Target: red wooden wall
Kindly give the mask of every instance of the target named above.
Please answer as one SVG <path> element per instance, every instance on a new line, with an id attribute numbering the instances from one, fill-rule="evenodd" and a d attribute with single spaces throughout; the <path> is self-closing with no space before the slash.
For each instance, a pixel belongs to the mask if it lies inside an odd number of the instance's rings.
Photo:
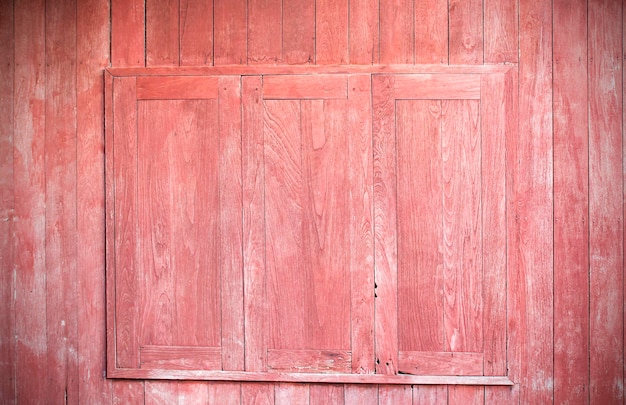
<path id="1" fill-rule="evenodd" d="M 623 103 L 624 17 L 622 1 L 612 0 L 164 0 L 159 2 L 74 0 L 3 0 L 0 4 L 0 332 L 0 403 L 242 403 L 333 403 L 344 404 L 453 403 L 500 403 L 507 387 L 468 390 L 454 386 L 379 386 L 135 381 L 105 380 L 103 86 L 102 71 L 105 66 L 156 66 L 250 64 L 369 64 L 373 63 L 518 64 L 518 85 L 519 140 L 506 151 L 517 181 L 508 185 L 514 198 L 508 203 L 513 234 L 508 241 L 510 305 L 509 375 L 516 384 L 512 391 L 521 403 L 624 403 L 624 186 Z"/>

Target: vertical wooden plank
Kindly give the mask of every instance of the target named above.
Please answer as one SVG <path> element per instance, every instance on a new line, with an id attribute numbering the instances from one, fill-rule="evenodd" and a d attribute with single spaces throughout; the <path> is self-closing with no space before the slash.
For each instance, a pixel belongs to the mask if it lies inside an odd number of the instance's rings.
<path id="1" fill-rule="evenodd" d="M 483 7 L 482 0 L 449 0 L 449 64 L 483 64 Z"/>
<path id="2" fill-rule="evenodd" d="M 516 63 L 518 60 L 518 35 L 519 31 L 518 22 L 518 2 L 515 0 L 483 0 L 484 44 L 484 63 Z M 555 27 L 560 27 L 556 23 Z"/>
<path id="3" fill-rule="evenodd" d="M 481 209 L 481 174 L 480 169 L 481 155 L 479 102 L 472 100 L 443 100 L 441 109 L 442 123 L 441 146 L 443 185 L 443 256 L 444 290 L 444 342 L 446 351 L 459 351 L 478 352 L 483 350 L 482 307 L 482 244 L 480 231 Z"/>
<path id="4" fill-rule="evenodd" d="M 289 64 L 310 64 L 315 63 L 315 2 L 308 0 L 283 0 L 282 27 L 282 38 L 283 62 Z"/>
<path id="5" fill-rule="evenodd" d="M 399 350 L 410 351 L 430 351 L 439 352 L 444 350 L 443 305 L 443 287 L 442 204 L 443 200 L 441 150 L 441 100 L 412 100 L 410 101 L 398 101 L 396 115 L 397 135 L 398 219 L 398 332 Z"/>
<path id="6" fill-rule="evenodd" d="M 208 398 L 209 396 L 208 404 L 229 404 L 236 405 L 241 403 L 241 383 L 233 382 L 210 382 L 208 385 Z"/>
<path id="7" fill-rule="evenodd" d="M 417 0 L 415 3 L 415 64 L 432 63 L 447 64 L 449 55 L 448 48 L 448 31 L 449 27 L 448 16 L 448 0 Z"/>
<path id="8" fill-rule="evenodd" d="M 237 64 L 245 64 L 247 60 L 247 6 L 245 0 L 214 0 L 214 9 L 213 13 L 214 21 L 214 36 L 213 40 L 214 48 L 214 65 Z"/>
<path id="9" fill-rule="evenodd" d="M 301 274 L 306 263 L 303 258 L 301 237 L 298 233 L 302 216 L 302 192 L 300 117 L 300 102 L 296 100 L 283 101 L 268 100 L 264 101 L 264 147 L 266 219 L 266 257 L 267 289 L 269 312 L 268 320 L 269 324 L 269 348 L 302 348 L 305 337 L 304 328 L 304 300 L 305 292 L 302 285 Z M 282 173 L 289 173 L 289 182 L 285 183 Z M 282 229 L 277 227 L 275 223 L 282 224 Z M 294 268 L 299 272 L 287 270 Z"/>
<path id="10" fill-rule="evenodd" d="M 218 166 L 219 155 L 218 124 L 210 117 L 217 115 L 217 102 L 213 100 L 153 100 L 138 102 L 138 215 L 140 233 L 139 264 L 136 270 L 142 286 L 140 294 L 141 345 L 173 345 L 214 347 L 220 345 L 220 296 L 215 293 L 215 286 L 219 286 L 219 242 L 220 238 L 218 189 L 219 185 Z M 186 235 L 182 239 L 176 235 Z M 200 206 L 202 214 L 197 212 Z"/>
<path id="11" fill-rule="evenodd" d="M 305 294 L 306 346 L 295 348 L 334 349 L 350 349 L 350 308 L 349 239 L 349 227 L 344 220 L 350 216 L 350 200 L 347 192 L 348 170 L 344 153 L 348 150 L 347 137 L 343 136 L 347 131 L 344 127 L 346 104 L 346 100 L 302 100 L 301 105 L 301 142 L 303 185 L 303 207 L 302 230 L 303 248 L 302 253 L 308 265 L 302 281 Z"/>
<path id="12" fill-rule="evenodd" d="M 624 398 L 623 386 L 624 376 L 624 341 L 623 330 L 624 314 L 623 237 L 624 224 L 622 167 L 623 162 L 622 107 L 622 46 L 621 42 L 622 4 L 618 2 L 597 0 L 588 3 L 588 21 L 589 137 L 589 251 L 590 287 L 589 344 L 590 403 L 621 403 Z"/>
<path id="13" fill-rule="evenodd" d="M 344 398 L 344 385 L 338 384 L 311 384 L 309 388 L 310 393 L 309 402 L 312 405 L 317 404 L 322 405 L 331 404 L 342 405 L 345 403 Z"/>
<path id="14" fill-rule="evenodd" d="M 181 381 L 177 383 L 178 395 L 178 405 L 203 405 L 207 404 L 209 400 L 208 383 L 203 381 L 202 382 L 192 381 Z"/>
<path id="15" fill-rule="evenodd" d="M 178 404 L 178 381 L 151 381 L 149 380 L 145 382 L 145 388 L 144 405 L 161 405 Z"/>
<path id="16" fill-rule="evenodd" d="M 573 85 L 587 82 L 587 1 L 561 1 L 554 1 L 554 64 L 553 87 L 554 143 L 554 334 L 554 403 L 589 402 L 589 220 L 588 116 L 587 111 L 588 89 L 586 85 Z"/>
<path id="17" fill-rule="evenodd" d="M 346 384 L 344 387 L 344 395 L 345 405 L 378 405 L 378 386 L 374 385 Z"/>
<path id="18" fill-rule="evenodd" d="M 421 385 L 419 386 L 413 386 L 413 405 L 448 405 L 448 386 L 429 386 Z"/>
<path id="19" fill-rule="evenodd" d="M 107 193 L 112 197 L 111 208 L 107 202 L 107 217 L 114 217 L 113 229 L 107 229 L 108 234 L 113 235 L 107 246 L 107 270 L 112 272 L 107 274 L 107 305 L 110 309 L 114 304 L 115 318 L 106 327 L 112 329 L 114 342 L 108 341 L 108 347 L 115 347 L 114 358 L 109 357 L 108 366 L 127 367 L 134 368 L 139 366 L 139 331 L 137 326 L 138 312 L 137 249 L 138 230 L 136 201 L 137 197 L 137 143 L 136 136 L 137 126 L 136 97 L 135 92 L 136 84 L 134 78 L 114 78 L 113 83 L 113 116 L 126 118 L 123 120 L 114 120 L 113 131 L 109 137 L 114 154 L 109 154 L 111 161 L 107 156 L 107 166 L 112 172 L 112 183 Z"/>
<path id="20" fill-rule="evenodd" d="M 412 386 L 408 385 L 380 385 L 379 388 L 378 405 L 410 404 L 412 403 Z"/>
<path id="21" fill-rule="evenodd" d="M 247 61 L 248 64 L 273 64 L 282 62 L 282 43 L 281 38 L 283 33 L 282 18 L 283 14 L 282 5 L 282 0 L 248 0 L 248 15 L 247 36 L 248 40 Z"/>
<path id="22" fill-rule="evenodd" d="M 552 402 L 553 371 L 553 309 L 553 238 L 552 115 L 552 1 L 520 0 L 520 27 L 525 27 L 520 33 L 519 99 L 519 134 L 515 141 L 507 142 L 508 162 L 512 165 L 513 179 L 513 190 L 510 208 L 510 246 L 508 250 L 510 267 L 508 280 L 511 312 L 509 318 L 509 377 L 521 386 L 520 399 L 522 403 Z"/>
<path id="23" fill-rule="evenodd" d="M 466 386 L 456 385 L 452 385 L 448 387 L 448 405 L 480 405 L 484 404 L 484 394 L 485 388 L 483 387 Z"/>
<path id="24" fill-rule="evenodd" d="M 516 193 L 517 188 L 516 179 L 519 174 L 519 167 L 516 162 L 520 155 L 517 149 L 520 143 L 518 118 L 519 106 L 518 73 L 517 69 L 511 69 L 505 75 L 505 92 L 503 102 L 505 106 L 505 142 L 507 146 L 505 150 L 506 199 L 507 255 L 507 293 L 506 297 L 507 329 L 507 375 L 516 384 L 512 387 L 491 387 L 485 391 L 485 404 L 519 403 L 521 387 L 519 383 L 521 372 L 521 357 L 522 347 L 519 326 L 519 317 L 523 308 L 520 303 L 524 296 L 517 288 L 521 281 L 517 273 L 519 268 L 517 262 L 518 258 L 516 250 L 518 243 L 517 220 L 516 216 L 518 211 Z"/>
<path id="25" fill-rule="evenodd" d="M 348 60 L 348 0 L 317 0 L 315 4 L 315 36 L 316 40 L 315 57 L 316 64 L 346 64 Z"/>
<path id="26" fill-rule="evenodd" d="M 265 248 L 265 222 L 264 217 L 265 207 L 263 130 L 262 76 L 243 76 L 242 81 L 243 114 L 242 131 L 243 199 L 244 289 L 245 341 L 245 371 L 265 371 L 267 366 L 268 328 L 267 315 L 268 305 L 266 297 Z"/>
<path id="27" fill-rule="evenodd" d="M 274 384 L 268 383 L 242 383 L 241 388 L 241 405 L 274 405 Z"/>
<path id="28" fill-rule="evenodd" d="M 66 1 L 61 4 L 46 4 L 46 90 L 45 145 L 46 211 L 45 240 L 46 282 L 47 362 L 48 373 L 47 400 L 53 402 L 78 401 L 77 312 L 77 277 L 76 256 L 77 252 L 76 237 L 76 112 L 76 1 Z"/>
<path id="29" fill-rule="evenodd" d="M 471 100 L 442 100 L 441 105 L 441 152 L 443 183 L 443 257 L 444 343 L 446 351 L 458 351 L 479 352 L 483 350 L 483 283 L 481 225 L 481 151 L 479 102 Z M 461 386 L 453 386 L 448 389 L 448 402 L 457 404 L 470 403 L 478 403 L 484 399 L 484 391 L 481 387 Z"/>
<path id="30" fill-rule="evenodd" d="M 108 380 L 104 379 L 106 343 L 105 336 L 105 262 L 105 228 L 102 220 L 105 216 L 104 197 L 104 138 L 102 123 L 104 119 L 103 86 L 102 69 L 109 64 L 110 41 L 109 6 L 103 7 L 99 0 L 77 2 L 77 61 L 82 62 L 77 65 L 77 98 L 76 102 L 77 164 L 77 237 L 82 247 L 77 250 L 77 258 L 78 314 L 79 394 L 78 403 L 111 403 L 111 386 Z"/>
<path id="31" fill-rule="evenodd" d="M 506 85 L 504 75 L 483 75 L 481 79 L 481 102 L 480 106 L 481 126 L 481 196 L 482 211 L 481 215 L 482 249 L 483 297 L 483 335 L 484 375 L 506 375 L 506 287 L 507 283 L 506 272 L 507 259 L 506 250 L 507 231 L 506 224 L 506 163 L 505 159 L 507 122 L 506 108 L 510 106 L 502 98 L 511 91 Z"/>
<path id="32" fill-rule="evenodd" d="M 415 28 L 414 5 L 412 0 L 380 0 L 379 9 L 380 37 L 380 63 L 385 64 L 410 64 L 414 63 Z"/>
<path id="33" fill-rule="evenodd" d="M 310 384 L 283 383 L 275 383 L 275 405 L 309 405 L 309 392 Z"/>
<path id="34" fill-rule="evenodd" d="M 394 81 L 393 76 L 377 76 L 372 79 L 373 106 L 373 159 L 374 215 L 375 265 L 375 326 L 376 372 L 382 374 L 396 374 L 397 370 L 398 341 L 397 328 L 397 258 L 396 169 L 396 144 Z"/>
<path id="35" fill-rule="evenodd" d="M 145 21 L 145 0 L 111 0 L 111 62 L 113 66 L 145 66 L 144 33 Z"/>
<path id="36" fill-rule="evenodd" d="M 373 203 L 372 175 L 373 171 L 372 147 L 371 84 L 370 75 L 355 75 L 349 77 L 348 88 L 350 104 L 349 123 L 351 133 L 357 134 L 349 144 L 349 183 L 351 199 L 350 216 L 350 269 L 359 269 L 359 272 L 351 271 L 351 335 L 352 373 L 374 373 L 374 288 Z"/>
<path id="37" fill-rule="evenodd" d="M 14 291 L 15 273 L 13 253 L 14 249 L 12 236 L 15 210 L 14 191 L 14 77 L 15 70 L 14 61 L 14 19 L 13 2 L 5 2 L 0 5 L 0 77 L 5 78 L 0 84 L 0 115 L 5 118 L 0 121 L 0 264 L 0 306 L 4 309 L 0 315 L 0 375 L 4 376 L 0 382 L 0 403 L 12 404 L 16 402 L 15 391 L 15 311 Z"/>
<path id="38" fill-rule="evenodd" d="M 180 5 L 179 12 L 180 16 L 179 27 L 180 49 L 179 61 L 181 66 L 187 65 L 194 66 L 213 65 L 213 2 L 204 0 L 179 0 Z"/>
<path id="39" fill-rule="evenodd" d="M 519 325 L 522 306 L 520 305 L 523 295 L 517 288 L 521 281 L 517 273 L 519 268 L 516 249 L 518 245 L 517 218 L 517 197 L 515 193 L 517 189 L 516 178 L 519 174 L 519 167 L 516 162 L 520 155 L 516 148 L 520 145 L 518 116 L 519 108 L 518 69 L 511 69 L 505 75 L 505 92 L 503 102 L 505 106 L 505 145 L 506 143 L 505 154 L 506 219 L 507 235 L 506 245 L 507 251 L 507 293 L 506 297 L 507 331 L 507 375 L 514 383 L 514 387 L 490 387 L 485 391 L 485 404 L 520 403 L 521 354 L 522 350 L 520 331 L 516 329 Z"/>
<path id="40" fill-rule="evenodd" d="M 221 299 L 222 311 L 222 365 L 224 370 L 244 370 L 244 299 L 242 241 L 242 166 L 241 82 L 239 76 L 226 76 L 219 79 L 219 111 L 218 115 L 219 125 L 219 151 L 220 163 L 219 167 L 220 219 L 221 232 L 220 237 Z"/>
<path id="41" fill-rule="evenodd" d="M 112 405 L 145 405 L 145 385 L 144 381 L 136 380 L 111 380 L 112 392 Z"/>
<path id="42" fill-rule="evenodd" d="M 214 118 L 217 114 L 217 102 L 213 100 L 181 100 L 176 102 L 181 108 L 157 108 L 153 114 L 162 114 L 178 124 L 174 130 L 176 135 L 169 138 L 169 156 L 159 164 L 169 166 L 168 177 L 161 180 L 160 188 L 165 188 L 165 183 L 171 182 L 171 193 L 161 198 L 170 200 L 169 216 L 172 236 L 169 247 L 173 268 L 173 312 L 175 316 L 173 324 L 173 341 L 175 345 L 215 347 L 220 345 L 220 303 L 215 286 L 220 285 L 219 274 L 220 249 L 219 202 L 216 191 L 219 186 L 218 166 L 219 154 L 218 126 Z M 147 176 L 153 176 L 159 170 L 155 167 Z M 146 137 L 159 132 L 150 131 L 142 135 Z"/>
<path id="43" fill-rule="evenodd" d="M 146 10 L 145 30 L 146 66 L 179 66 L 179 0 L 161 0 L 159 1 L 147 1 L 145 6 Z"/>
<path id="44" fill-rule="evenodd" d="M 349 5 L 349 62 L 352 64 L 376 64 L 379 60 L 379 21 L 378 0 L 350 0 Z"/>

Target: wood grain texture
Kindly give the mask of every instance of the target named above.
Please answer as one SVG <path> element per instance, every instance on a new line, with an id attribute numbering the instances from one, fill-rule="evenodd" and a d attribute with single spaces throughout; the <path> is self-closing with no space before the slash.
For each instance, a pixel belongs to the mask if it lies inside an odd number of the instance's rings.
<path id="1" fill-rule="evenodd" d="M 441 138 L 441 101 L 437 100 L 397 101 L 396 117 L 397 122 L 396 145 L 398 156 L 397 168 L 398 204 L 398 315 L 399 321 L 398 326 L 399 351 L 440 351 L 444 350 L 443 318 L 443 287 L 442 204 L 443 198 L 442 185 Z"/>
<path id="2" fill-rule="evenodd" d="M 519 6 L 517 1 L 513 0 L 483 0 L 483 7 L 484 63 L 514 63 L 518 62 L 518 41 L 519 35 L 518 16 Z M 554 24 L 559 30 L 562 26 L 565 32 L 567 29 L 567 23 L 561 24 Z M 556 10 L 556 3 L 554 7 Z"/>
<path id="3" fill-rule="evenodd" d="M 519 134 L 517 139 L 511 143 L 507 142 L 508 162 L 513 162 L 514 189 L 512 201 L 510 229 L 513 229 L 508 250 L 511 256 L 508 281 L 513 295 L 508 301 L 512 312 L 508 318 L 510 335 L 509 342 L 509 376 L 521 386 L 520 399 L 522 403 L 552 402 L 553 373 L 552 368 L 553 346 L 553 287 L 553 224 L 552 95 L 551 91 L 552 75 L 552 3 L 548 1 L 531 1 L 521 0 L 519 4 L 520 10 L 520 27 L 524 27 L 520 34 L 519 96 Z"/>
<path id="4" fill-rule="evenodd" d="M 345 405 L 378 405 L 378 387 L 375 385 L 344 385 L 344 397 Z"/>
<path id="5" fill-rule="evenodd" d="M 145 401 L 145 381 L 127 380 L 111 380 L 112 394 L 112 398 L 111 403 L 114 405 L 144 405 Z"/>
<path id="6" fill-rule="evenodd" d="M 165 99 L 169 100 L 180 99 L 214 99 L 218 98 L 218 78 L 214 76 L 160 76 L 156 77 L 142 76 L 136 78 L 137 94 L 137 100 L 152 100 Z"/>
<path id="7" fill-rule="evenodd" d="M 588 90 L 588 86 L 575 86 L 571 84 L 587 82 L 587 2 L 559 1 L 554 3 L 554 38 L 553 112 L 554 116 L 554 278 L 555 287 L 554 304 L 554 399 L 557 404 L 581 400 L 586 404 L 589 400 L 589 225 L 589 187 Z M 585 327 L 571 327 L 577 324 Z"/>
<path id="8" fill-rule="evenodd" d="M 349 173 L 348 182 L 351 196 L 350 201 L 350 260 L 349 267 L 360 271 L 350 271 L 351 307 L 350 313 L 351 325 L 352 373 L 374 373 L 374 288 L 373 203 L 373 183 L 372 178 L 373 170 L 371 98 L 371 80 L 369 75 L 351 75 L 348 80 L 350 107 L 348 118 L 350 131 L 359 136 L 354 136 L 349 144 Z"/>
<path id="9" fill-rule="evenodd" d="M 396 375 L 398 345 L 397 324 L 398 320 L 397 297 L 397 217 L 396 208 L 397 204 L 396 177 L 395 117 L 394 76 L 379 76 L 372 79 L 373 137 L 374 234 L 375 266 L 375 325 L 376 373 Z"/>
<path id="10" fill-rule="evenodd" d="M 0 76 L 5 78 L 0 85 L 0 115 L 4 117 L 0 124 L 0 275 L 0 306 L 4 309 L 0 315 L 0 375 L 4 377 L 0 383 L 0 402 L 10 404 L 15 402 L 15 367 L 16 363 L 15 352 L 15 290 L 13 226 L 15 218 L 14 161 L 14 77 L 15 70 L 14 61 L 14 11 L 11 3 L 5 2 L 0 5 Z"/>
<path id="11" fill-rule="evenodd" d="M 338 384 L 312 384 L 309 388 L 309 403 L 312 405 L 318 404 L 319 405 L 331 404 L 344 405 L 344 385 Z"/>
<path id="12" fill-rule="evenodd" d="M 448 64 L 449 54 L 448 48 L 449 44 L 448 37 L 449 27 L 448 0 L 420 0 L 414 2 L 415 26 L 415 31 L 414 35 L 415 39 L 414 50 L 416 64 L 425 63 L 435 63 Z"/>
<path id="13" fill-rule="evenodd" d="M 480 75 L 470 74 L 449 74 L 445 75 L 435 74 L 423 74 L 419 75 L 395 75 L 394 82 L 394 96 L 398 99 L 432 99 L 436 100 L 441 99 L 459 99 L 463 100 L 470 99 L 479 99 L 481 94 L 480 92 L 481 80 Z"/>
<path id="14" fill-rule="evenodd" d="M 242 384 L 238 382 L 212 382 L 208 384 L 209 398 L 208 403 L 241 404 L 241 388 Z"/>
<path id="15" fill-rule="evenodd" d="M 485 388 L 483 387 L 452 386 L 448 386 L 448 404 L 451 405 L 465 405 L 465 404 L 469 405 L 473 404 L 476 405 L 480 405 L 484 404 L 484 398 Z"/>
<path id="16" fill-rule="evenodd" d="M 139 363 L 138 351 L 139 341 L 137 321 L 139 306 L 137 295 L 139 291 L 136 269 L 138 248 L 136 241 L 138 237 L 137 207 L 135 202 L 138 196 L 136 171 L 137 163 L 136 152 L 137 148 L 136 135 L 137 122 L 135 82 L 134 78 L 116 79 L 112 80 L 112 108 L 113 116 L 123 116 L 125 120 L 114 120 L 112 131 L 107 133 L 107 146 L 116 153 L 107 158 L 107 166 L 111 171 L 112 179 L 106 194 L 112 198 L 107 201 L 107 216 L 113 219 L 111 224 L 107 224 L 107 252 L 109 256 L 107 263 L 107 304 L 109 311 L 115 315 L 110 321 L 108 328 L 114 325 L 113 342 L 109 340 L 107 345 L 115 350 L 115 359 L 109 359 L 108 368 L 115 367 L 137 367 Z"/>
<path id="17" fill-rule="evenodd" d="M 268 349 L 267 356 L 268 370 L 272 370 L 280 372 L 305 372 L 322 373 L 326 372 L 335 373 L 351 373 L 351 351 L 302 349 Z"/>
<path id="18" fill-rule="evenodd" d="M 241 383 L 241 405 L 274 405 L 274 385 L 269 383 Z"/>
<path id="19" fill-rule="evenodd" d="M 45 220 L 46 304 L 47 367 L 49 375 L 46 395 L 49 402 L 78 401 L 78 359 L 76 355 L 78 342 L 77 307 L 77 280 L 76 195 L 77 190 L 76 145 L 76 1 L 66 1 L 58 5 L 46 4 L 46 46 L 45 51 L 46 61 L 45 152 L 45 197 L 46 211 Z"/>
<path id="20" fill-rule="evenodd" d="M 180 17 L 179 26 L 179 35 L 180 49 L 179 60 L 181 66 L 190 66 L 213 65 L 213 3 L 202 0 L 179 0 L 179 13 Z"/>
<path id="21" fill-rule="evenodd" d="M 247 5 L 245 0 L 214 0 L 213 19 L 214 29 L 213 33 L 214 65 L 235 64 L 245 64 L 247 60 Z"/>
<path id="22" fill-rule="evenodd" d="M 287 64 L 311 64 L 315 62 L 315 2 L 307 0 L 284 0 L 282 4 L 283 9 L 282 20 L 282 46 L 283 56 L 282 61 Z"/>
<path id="23" fill-rule="evenodd" d="M 348 96 L 347 79 L 344 75 L 292 75 L 288 76 L 278 75 L 268 75 L 263 77 L 263 96 L 265 100 L 272 99 L 346 99 Z"/>
<path id="24" fill-rule="evenodd" d="M 620 112 L 622 105 L 622 46 L 621 42 L 622 4 L 610 1 L 591 1 L 588 5 L 588 28 L 589 132 L 589 282 L 590 289 L 589 320 L 589 353 L 590 403 L 618 403 L 623 401 L 624 361 L 623 313 L 624 293 L 623 256 L 624 220 L 623 191 L 618 187 L 623 184 L 622 151 L 622 116 Z"/>
<path id="25" fill-rule="evenodd" d="M 221 369 L 221 347 L 184 346 L 164 345 L 143 345 L 140 349 L 141 368 L 148 368 L 174 369 L 193 370 L 200 369 L 209 370 L 217 370 Z"/>
<path id="26" fill-rule="evenodd" d="M 219 171 L 220 193 L 219 199 L 221 228 L 220 239 L 221 309 L 222 334 L 221 339 L 223 370 L 244 370 L 244 298 L 243 263 L 242 252 L 243 248 L 242 223 L 242 159 L 241 87 L 240 78 L 236 76 L 228 76 L 219 78 L 219 110 L 218 114 L 220 139 L 219 144 Z"/>
<path id="27" fill-rule="evenodd" d="M 267 280 L 265 262 L 265 192 L 263 105 L 262 96 L 262 76 L 242 77 L 242 101 L 243 105 L 242 136 L 243 196 L 243 247 L 245 342 L 245 371 L 266 371 L 266 355 L 268 344 L 268 303 L 265 298 Z M 250 396 L 256 396 L 251 391 Z"/>
<path id="28" fill-rule="evenodd" d="M 275 389 L 274 404 L 277 405 L 309 405 L 310 385 L 306 384 L 282 383 L 274 384 Z"/>
<path id="29" fill-rule="evenodd" d="M 282 0 L 249 0 L 247 7 L 248 12 L 247 33 L 247 64 L 273 64 L 282 62 L 283 58 L 282 40 L 283 28 L 282 22 L 283 18 Z"/>
<path id="30" fill-rule="evenodd" d="M 459 65 L 427 64 L 403 65 L 400 64 L 351 65 L 281 65 L 240 65 L 180 67 L 111 67 L 106 69 L 112 74 L 119 77 L 150 75 L 267 75 L 301 75 L 324 74 L 432 74 L 505 74 L 515 67 L 508 64 Z"/>
<path id="31" fill-rule="evenodd" d="M 482 0 L 450 0 L 448 13 L 449 15 L 449 63 L 454 64 L 483 64 L 483 5 Z"/>
<path id="32" fill-rule="evenodd" d="M 145 57 L 145 13 L 144 0 L 111 0 L 111 63 L 115 66 L 145 66 L 146 62 Z"/>
<path id="33" fill-rule="evenodd" d="M 474 375 L 478 376 L 483 375 L 483 362 L 484 357 L 483 353 L 473 352 L 445 352 L 432 350 L 423 352 L 413 351 L 400 351 L 398 355 L 398 368 L 399 372 L 407 374 L 424 375 Z"/>
<path id="34" fill-rule="evenodd" d="M 146 381 L 145 385 L 144 404 L 149 405 L 155 405 L 178 404 L 178 382 L 174 381 Z"/>
<path id="35" fill-rule="evenodd" d="M 479 105 L 476 101 L 455 101 L 443 100 L 441 111 L 442 116 L 441 143 L 443 184 L 443 235 L 444 347 L 446 351 L 463 351 L 476 352 L 482 350 L 482 294 L 482 281 L 481 196 L 480 147 L 481 143 Z"/>
<path id="36" fill-rule="evenodd" d="M 110 36 L 110 6 L 103 7 L 99 0 L 77 2 L 76 53 L 77 63 L 76 116 L 77 151 L 76 155 L 77 167 L 77 240 L 81 241 L 81 248 L 77 250 L 77 282 L 78 351 L 79 393 L 78 403 L 111 403 L 111 383 L 102 377 L 107 364 L 102 353 L 106 353 L 106 327 L 103 315 L 106 309 L 105 298 L 105 219 L 104 164 L 104 136 L 102 123 L 104 119 L 104 85 L 102 69 L 109 64 Z"/>
<path id="37" fill-rule="evenodd" d="M 339 158 L 339 153 L 347 149 L 346 138 L 340 136 L 343 132 L 345 100 L 283 101 L 278 102 L 267 100 L 266 106 L 265 130 L 266 192 L 266 206 L 267 264 L 272 278 L 269 291 L 271 306 L 270 347 L 281 349 L 343 349 L 349 347 L 350 278 L 348 273 L 349 255 L 339 253 L 348 249 L 348 229 L 342 220 L 348 216 L 347 175 L 346 161 Z M 291 229 L 284 226 L 285 220 L 294 221 Z M 286 209 L 294 213 L 290 219 L 285 218 Z M 301 302 L 302 307 L 295 310 L 293 302 Z M 333 205 L 332 212 L 326 209 Z"/>
<path id="38" fill-rule="evenodd" d="M 510 94 L 513 83 L 506 83 L 504 75 L 483 75 L 481 79 L 481 102 L 480 106 L 481 126 L 481 217 L 482 249 L 483 307 L 483 333 L 484 375 L 506 375 L 506 341 L 507 337 L 506 320 L 507 276 L 507 259 L 506 242 L 507 238 L 506 215 L 506 150 L 507 120 L 513 121 L 518 118 L 507 115 L 512 109 L 506 97 Z"/>
<path id="39" fill-rule="evenodd" d="M 378 404 L 382 405 L 405 404 L 412 403 L 412 386 L 394 386 L 380 385 L 378 388 Z"/>
<path id="40" fill-rule="evenodd" d="M 301 154 L 304 193 L 302 225 L 303 255 L 306 261 L 303 277 L 305 295 L 307 334 L 308 338 L 304 347 L 334 350 L 350 349 L 350 289 L 349 224 L 344 220 L 350 216 L 350 197 L 348 193 L 348 184 L 349 169 L 343 155 L 348 149 L 348 138 L 343 135 L 347 132 L 345 115 L 348 104 L 346 100 L 302 100 L 301 105 Z"/>
<path id="41" fill-rule="evenodd" d="M 415 28 L 414 5 L 412 0 L 379 0 L 379 7 L 380 41 L 380 63 L 387 64 L 410 64 L 414 63 Z"/>
<path id="42" fill-rule="evenodd" d="M 315 36 L 316 40 L 315 57 L 316 64 L 343 64 L 347 63 L 349 57 L 348 52 L 349 47 L 348 42 L 349 33 L 348 16 L 349 4 L 348 0 L 317 0 L 315 4 Z"/>
<path id="43" fill-rule="evenodd" d="M 351 0 L 349 3 L 349 62 L 352 64 L 374 64 L 379 62 L 379 23 L 378 0 Z"/>
<path id="44" fill-rule="evenodd" d="M 306 319 L 304 302 L 305 292 L 301 279 L 305 261 L 301 254 L 303 247 L 302 236 L 297 233 L 301 228 L 303 188 L 300 146 L 300 102 L 296 100 L 282 101 L 269 100 L 264 102 L 264 152 L 265 178 L 266 256 L 267 290 L 269 309 L 268 323 L 269 339 L 269 347 L 280 348 L 293 348 L 304 347 L 305 331 L 304 319 Z M 288 329 L 290 334 L 281 334 Z M 299 271 L 291 271 L 292 267 Z"/>
<path id="45" fill-rule="evenodd" d="M 413 386 L 413 396 L 412 400 L 413 405 L 448 405 L 448 386 L 442 385 L 437 385 L 435 386 Z"/>
<path id="46" fill-rule="evenodd" d="M 179 0 L 161 0 L 163 1 L 146 2 L 145 11 L 146 15 L 145 30 L 146 66 L 175 66 L 179 65 L 180 46 L 179 36 L 180 32 L 179 25 L 180 18 L 179 13 Z"/>

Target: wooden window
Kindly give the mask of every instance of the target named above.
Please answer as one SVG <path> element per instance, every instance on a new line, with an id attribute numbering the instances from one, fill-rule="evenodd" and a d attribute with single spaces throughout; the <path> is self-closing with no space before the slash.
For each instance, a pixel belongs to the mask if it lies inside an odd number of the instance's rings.
<path id="1" fill-rule="evenodd" d="M 513 83 L 507 68 L 490 70 L 383 73 L 358 69 L 351 73 L 327 71 L 313 73 L 291 68 L 287 71 L 221 73 L 129 69 L 107 72 L 106 172 L 107 190 L 108 377 L 406 384 L 512 384 L 506 377 L 506 138 L 514 135 L 513 103 L 508 95 Z"/>

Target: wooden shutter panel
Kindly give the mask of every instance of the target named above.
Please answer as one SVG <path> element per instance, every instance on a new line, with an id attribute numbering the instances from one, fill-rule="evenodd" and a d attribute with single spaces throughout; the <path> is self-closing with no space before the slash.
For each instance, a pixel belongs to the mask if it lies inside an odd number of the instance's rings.
<path id="1" fill-rule="evenodd" d="M 438 75 L 377 75 L 373 76 L 374 159 L 376 282 L 376 344 L 377 372 L 385 374 L 452 375 L 506 375 L 506 178 L 505 151 L 507 102 L 506 75 L 442 74 Z"/>
<path id="2" fill-rule="evenodd" d="M 305 69 L 275 67 L 273 75 L 232 68 L 209 69 L 118 69 L 118 75 L 106 74 L 107 302 L 108 377 L 389 384 L 429 384 L 512 385 L 506 374 L 506 242 L 508 235 L 506 213 L 508 172 L 505 151 L 506 140 L 515 138 L 514 77 L 505 67 L 443 68 L 433 73 L 384 73 L 395 69 L 362 67 L 312 74 Z"/>
<path id="3" fill-rule="evenodd" d="M 136 370 L 243 370 L 243 303 L 241 212 L 241 144 L 240 81 L 238 76 L 210 77 L 138 77 L 110 78 L 112 131 L 107 131 L 107 229 L 109 306 L 114 305 L 114 311 L 109 311 L 110 374 L 127 377 L 142 376 Z"/>
<path id="4" fill-rule="evenodd" d="M 246 296 L 257 304 L 249 306 L 246 315 L 246 339 L 254 346 L 245 354 L 251 357 L 248 370 L 259 371 L 321 373 L 368 373 L 373 371 L 373 253 L 371 241 L 371 130 L 369 124 L 369 75 L 294 75 L 244 78 L 244 88 L 256 93 L 244 104 L 246 132 L 244 136 L 254 139 L 248 150 L 250 172 L 247 185 L 253 204 L 249 212 L 250 221 L 243 226 L 255 233 L 245 254 L 251 265 L 246 267 L 246 278 L 266 283 L 264 290 L 248 282 L 251 294 Z"/>

